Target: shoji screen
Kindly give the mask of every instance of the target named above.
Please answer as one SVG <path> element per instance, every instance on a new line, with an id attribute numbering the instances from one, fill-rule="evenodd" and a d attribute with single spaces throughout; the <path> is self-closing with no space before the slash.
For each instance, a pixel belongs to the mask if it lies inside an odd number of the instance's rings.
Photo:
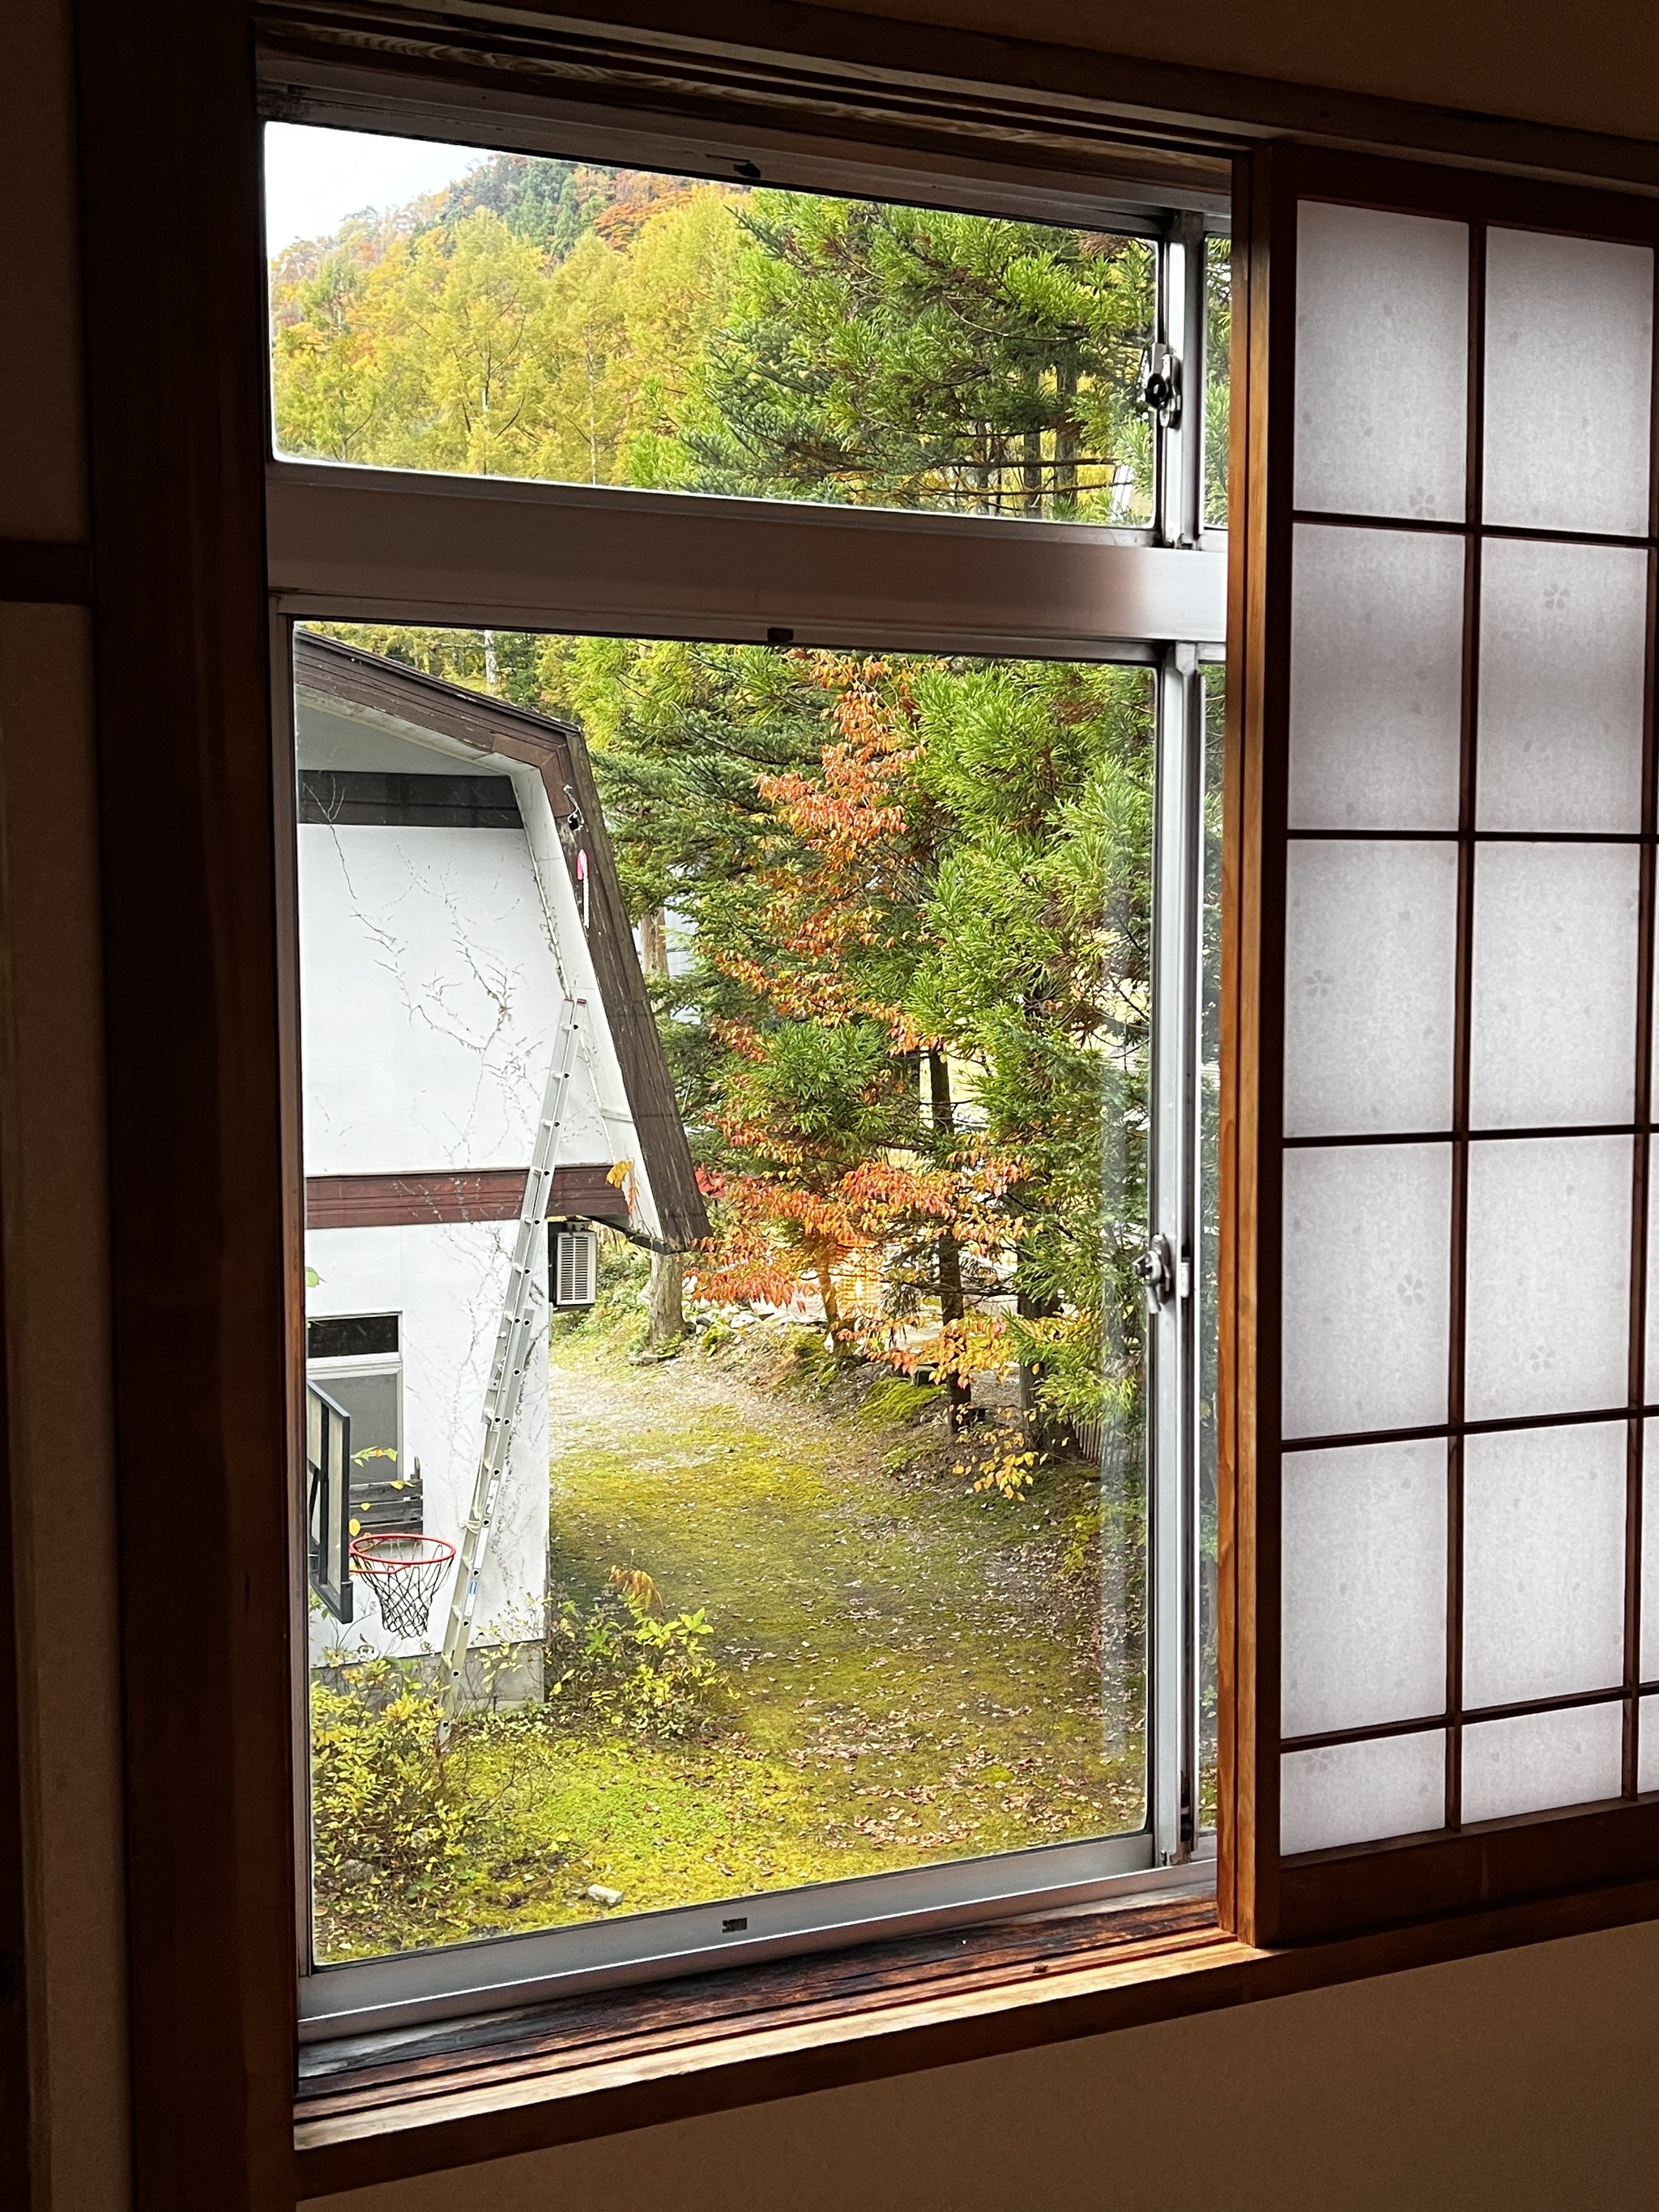
<path id="1" fill-rule="evenodd" d="M 1289 1937 L 1659 1869 L 1658 1445 L 1645 1415 L 1659 1401 L 1659 1297 L 1648 1293 L 1656 797 L 1653 756 L 1655 208 L 1447 172 L 1275 156 L 1246 252 L 1251 438 L 1242 771 L 1243 988 L 1241 1206 L 1256 1213 L 1240 1245 L 1255 1295 L 1253 1382 L 1240 1389 L 1241 1557 L 1256 1559 L 1239 1751 L 1253 1829 L 1242 1860 L 1257 1937 Z"/>

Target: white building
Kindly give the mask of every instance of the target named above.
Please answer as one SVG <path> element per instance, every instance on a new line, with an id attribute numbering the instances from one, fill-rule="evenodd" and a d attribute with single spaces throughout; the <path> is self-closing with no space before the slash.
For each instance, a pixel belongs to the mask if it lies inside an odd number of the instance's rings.
<path id="1" fill-rule="evenodd" d="M 438 1582 L 423 1633 L 394 1637 L 341 1555 L 351 1534 L 416 1531 L 459 1547 L 481 1453 L 484 1395 L 538 1121 L 566 1000 L 578 1000 L 579 1039 L 549 1213 L 578 1226 L 604 1221 L 656 1248 L 684 1250 L 708 1232 L 688 1149 L 627 921 L 586 751 L 577 730 L 437 681 L 377 656 L 301 632 L 295 657 L 308 1382 L 350 1419 L 345 1492 L 312 1480 L 312 1655 L 345 1644 L 410 1656 L 441 1641 L 454 1575 Z M 473 1646 L 528 1645 L 541 1633 L 549 1543 L 545 1255 L 537 1268 L 532 1357 L 480 1576 Z"/>

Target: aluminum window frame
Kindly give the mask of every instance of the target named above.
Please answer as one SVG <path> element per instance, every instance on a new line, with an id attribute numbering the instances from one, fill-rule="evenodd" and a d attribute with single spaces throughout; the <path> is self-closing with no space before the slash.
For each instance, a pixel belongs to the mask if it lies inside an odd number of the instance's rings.
<path id="1" fill-rule="evenodd" d="M 276 695 L 274 766 L 288 1008 L 283 1091 L 290 1184 L 301 1188 L 291 629 L 307 618 L 1141 664 L 1152 671 L 1156 715 L 1151 1231 L 1172 1254 L 1175 1295 L 1148 1311 L 1146 1823 L 1135 1832 L 332 1966 L 312 1960 L 307 1791 L 295 1793 L 301 2039 L 360 2036 L 624 1982 L 643 1981 L 966 1922 L 1213 1887 L 1214 1837 L 1199 1832 L 1198 1111 L 1206 723 L 1202 665 L 1222 659 L 1227 610 L 1225 534 L 1204 525 L 1206 240 L 1225 230 L 1213 206 L 1109 200 L 1094 179 L 1059 192 L 1054 178 L 970 178 L 913 155 L 902 192 L 919 202 L 1112 229 L 1153 240 L 1157 258 L 1154 337 L 1180 361 L 1182 404 L 1155 436 L 1152 522 L 1145 529 L 458 476 L 288 459 L 267 454 L 267 527 Z M 789 179 L 812 189 L 883 198 L 867 161 L 809 148 Z M 665 167 L 640 137 L 596 119 L 583 126 L 583 156 Z M 477 137 L 479 144 L 547 153 L 510 119 Z M 290 1346 L 290 1404 L 302 1403 L 303 1319 Z M 297 1742 L 306 1744 L 304 1663 L 295 1668 Z M 378 125 L 434 137 L 452 132 L 385 119 Z M 931 172 L 938 194 L 915 191 Z"/>

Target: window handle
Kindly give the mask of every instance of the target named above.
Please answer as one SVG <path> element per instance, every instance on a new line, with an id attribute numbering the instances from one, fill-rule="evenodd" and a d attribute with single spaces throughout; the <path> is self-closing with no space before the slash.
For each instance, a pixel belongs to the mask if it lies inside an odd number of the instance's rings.
<path id="1" fill-rule="evenodd" d="M 1170 1246 L 1167 1237 L 1156 1235 L 1132 1264 L 1132 1270 L 1145 1289 L 1150 1309 L 1155 1312 L 1164 1310 L 1177 1295 L 1177 1279 Z"/>
<path id="2" fill-rule="evenodd" d="M 1169 345 L 1157 342 L 1147 348 L 1143 357 L 1139 394 L 1140 406 L 1166 430 L 1178 427 L 1182 411 L 1182 378 L 1180 360 Z"/>

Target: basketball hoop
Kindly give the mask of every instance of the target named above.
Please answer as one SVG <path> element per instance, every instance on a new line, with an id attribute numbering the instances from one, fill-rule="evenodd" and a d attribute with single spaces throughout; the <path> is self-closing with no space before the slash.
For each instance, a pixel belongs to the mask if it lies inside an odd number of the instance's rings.
<path id="1" fill-rule="evenodd" d="M 393 1636 L 407 1638 L 424 1638 L 428 1632 L 429 1610 L 437 1589 L 455 1556 L 455 1547 L 444 1540 L 411 1532 L 391 1532 L 358 1536 L 350 1542 L 350 1568 L 374 1593 L 383 1626 Z"/>

